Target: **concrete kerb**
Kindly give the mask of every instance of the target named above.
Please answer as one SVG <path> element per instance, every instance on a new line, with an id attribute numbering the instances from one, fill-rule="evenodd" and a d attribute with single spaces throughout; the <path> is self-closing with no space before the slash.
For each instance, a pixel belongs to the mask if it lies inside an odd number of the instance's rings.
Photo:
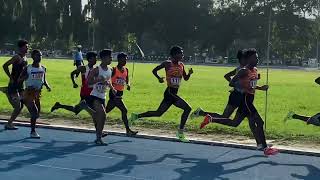
<path id="1" fill-rule="evenodd" d="M 255 146 L 246 145 L 233 143 L 229 143 L 214 141 L 209 141 L 190 139 L 190 143 L 196 144 L 213 146 L 228 147 L 242 149 L 252 150 L 256 150 Z M 59 125 L 55 125 L 37 124 L 37 127 L 46 129 L 61 130 L 75 132 L 91 133 L 95 133 L 95 130 L 93 129 L 75 127 L 71 127 Z M 164 136 L 158 136 L 146 134 L 141 134 L 141 133 L 137 135 L 132 138 L 140 138 L 154 140 L 177 142 L 182 143 L 174 137 Z M 280 148 L 280 152 L 289 154 L 300 155 L 313 156 L 320 157 L 320 153 L 316 152 L 301 151 L 297 150 L 288 149 Z M 108 131 L 107 133 L 110 135 L 126 137 L 126 133 L 121 132 L 117 131 Z M 16 122 L 15 121 L 15 125 L 25 127 L 30 127 L 30 123 Z M 0 124 L 3 124 L 7 122 L 6 120 L 0 119 Z"/>

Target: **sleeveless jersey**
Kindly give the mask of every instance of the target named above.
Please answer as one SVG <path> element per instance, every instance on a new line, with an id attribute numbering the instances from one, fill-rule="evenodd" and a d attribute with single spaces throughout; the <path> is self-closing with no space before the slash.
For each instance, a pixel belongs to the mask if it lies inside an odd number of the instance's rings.
<path id="1" fill-rule="evenodd" d="M 166 79 L 168 87 L 178 88 L 180 87 L 182 76 L 183 78 L 184 64 L 182 62 L 178 62 L 178 64 L 173 64 L 175 63 L 170 62 L 170 66 L 166 69 Z"/>
<path id="2" fill-rule="evenodd" d="M 101 66 L 98 66 L 99 74 L 98 73 L 98 78 L 101 77 L 104 79 L 105 79 L 105 82 L 101 83 L 103 82 L 99 82 L 93 85 L 93 89 L 90 95 L 97 97 L 101 99 L 106 99 L 106 94 L 107 88 L 106 81 L 109 81 L 111 77 L 112 73 L 112 69 L 109 65 L 107 70 L 102 69 Z"/>
<path id="3" fill-rule="evenodd" d="M 255 94 L 255 89 L 257 85 L 258 77 L 258 73 L 257 68 L 253 68 L 252 70 L 248 69 L 246 69 L 248 72 L 247 76 L 240 79 L 240 83 L 245 93 L 251 94 Z"/>
<path id="4" fill-rule="evenodd" d="M 26 56 L 22 57 L 20 55 L 18 56 L 22 59 L 24 60 L 22 60 L 18 63 L 16 63 L 12 64 L 12 67 L 11 76 L 15 84 L 16 83 L 18 82 L 18 79 L 21 73 L 25 66 L 26 68 L 27 64 L 27 60 Z"/>
<path id="5" fill-rule="evenodd" d="M 110 79 L 112 79 L 112 84 L 114 88 L 118 91 L 123 91 L 125 87 L 128 74 L 127 68 L 124 67 L 124 71 L 122 72 L 116 67 L 112 69 L 116 72 L 114 72 L 114 76 Z"/>
<path id="6" fill-rule="evenodd" d="M 82 80 L 82 84 L 80 92 L 80 96 L 90 96 L 91 90 L 92 92 L 92 87 L 89 87 L 88 83 L 88 79 L 87 79 L 89 74 L 93 68 L 90 69 L 88 65 L 84 67 L 86 68 L 85 74 L 84 72 L 81 76 Z"/>
<path id="7" fill-rule="evenodd" d="M 43 66 L 37 67 L 33 67 L 32 65 L 28 65 L 27 67 L 27 71 L 28 77 L 25 82 L 25 86 L 28 88 L 33 88 L 39 90 L 41 89 L 44 82 L 45 68 Z"/>

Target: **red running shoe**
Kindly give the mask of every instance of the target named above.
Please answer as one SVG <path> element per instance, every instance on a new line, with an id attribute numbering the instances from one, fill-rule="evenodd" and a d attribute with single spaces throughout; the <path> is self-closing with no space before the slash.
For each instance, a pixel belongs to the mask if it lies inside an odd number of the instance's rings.
<path id="1" fill-rule="evenodd" d="M 204 119 L 200 126 L 200 129 L 202 129 L 211 122 L 212 122 L 212 117 L 208 114 L 207 114 Z"/>
<path id="2" fill-rule="evenodd" d="M 268 147 L 264 149 L 264 153 L 266 156 L 275 155 L 279 153 L 279 150 L 275 148 Z"/>

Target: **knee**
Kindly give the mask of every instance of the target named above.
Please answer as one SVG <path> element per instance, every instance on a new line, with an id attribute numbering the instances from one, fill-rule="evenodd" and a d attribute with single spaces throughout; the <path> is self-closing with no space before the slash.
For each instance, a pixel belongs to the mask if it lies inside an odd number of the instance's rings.
<path id="1" fill-rule="evenodd" d="M 234 123 L 230 124 L 234 127 L 237 127 L 241 124 L 242 120 L 241 121 L 239 120 L 233 120 L 232 122 Z"/>
<path id="2" fill-rule="evenodd" d="M 121 113 L 123 114 L 127 114 L 128 112 L 127 108 L 123 108 L 122 110 L 121 108 Z"/>
<path id="3" fill-rule="evenodd" d="M 254 121 L 257 127 L 263 127 L 264 126 L 264 122 L 262 118 L 261 118 L 259 114 L 255 114 L 254 117 Z"/>
<path id="4" fill-rule="evenodd" d="M 163 115 L 164 113 L 164 111 L 157 111 L 155 114 L 156 117 L 159 117 Z"/>
<path id="5" fill-rule="evenodd" d="M 32 112 L 31 114 L 31 118 L 32 120 L 36 120 L 39 116 L 40 115 L 36 112 Z"/>
<path id="6" fill-rule="evenodd" d="M 21 101 L 20 103 L 20 107 L 19 107 L 21 111 L 23 109 L 24 105 Z"/>

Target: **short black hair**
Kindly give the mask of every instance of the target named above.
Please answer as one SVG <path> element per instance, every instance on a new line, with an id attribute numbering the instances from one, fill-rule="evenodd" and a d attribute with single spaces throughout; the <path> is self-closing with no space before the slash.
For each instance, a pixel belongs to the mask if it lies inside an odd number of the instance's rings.
<path id="1" fill-rule="evenodd" d="M 27 41 L 23 39 L 22 39 L 18 41 L 17 45 L 20 49 L 21 48 L 27 44 L 29 44 L 28 41 Z"/>
<path id="2" fill-rule="evenodd" d="M 249 48 L 251 49 L 247 49 L 244 53 L 244 58 L 248 58 L 253 55 L 257 53 L 257 50 L 254 48 Z"/>
<path id="3" fill-rule="evenodd" d="M 240 61 L 243 56 L 244 52 L 243 50 L 238 50 L 237 55 L 237 59 Z"/>
<path id="4" fill-rule="evenodd" d="M 242 60 L 243 60 L 246 53 L 247 49 L 241 49 L 243 50 L 238 50 L 237 54 L 237 58 L 239 62 L 240 64 Z"/>
<path id="5" fill-rule="evenodd" d="M 171 46 L 170 55 L 173 56 L 182 52 L 183 50 L 183 48 L 179 46 L 173 46 L 172 48 Z"/>
<path id="6" fill-rule="evenodd" d="M 123 52 L 120 52 L 117 56 L 118 61 L 119 60 L 127 57 L 129 56 L 125 53 Z"/>
<path id="7" fill-rule="evenodd" d="M 88 60 L 93 57 L 97 57 L 97 53 L 93 51 L 90 51 L 86 53 L 86 56 L 87 60 Z"/>
<path id="8" fill-rule="evenodd" d="M 38 53 L 41 54 L 41 51 L 38 49 L 34 49 L 33 51 L 32 49 L 31 56 L 32 57 L 36 54 Z"/>
<path id="9" fill-rule="evenodd" d="M 102 60 L 103 57 L 110 56 L 111 56 L 112 52 L 112 50 L 110 49 L 104 49 L 100 51 L 99 55 Z"/>

